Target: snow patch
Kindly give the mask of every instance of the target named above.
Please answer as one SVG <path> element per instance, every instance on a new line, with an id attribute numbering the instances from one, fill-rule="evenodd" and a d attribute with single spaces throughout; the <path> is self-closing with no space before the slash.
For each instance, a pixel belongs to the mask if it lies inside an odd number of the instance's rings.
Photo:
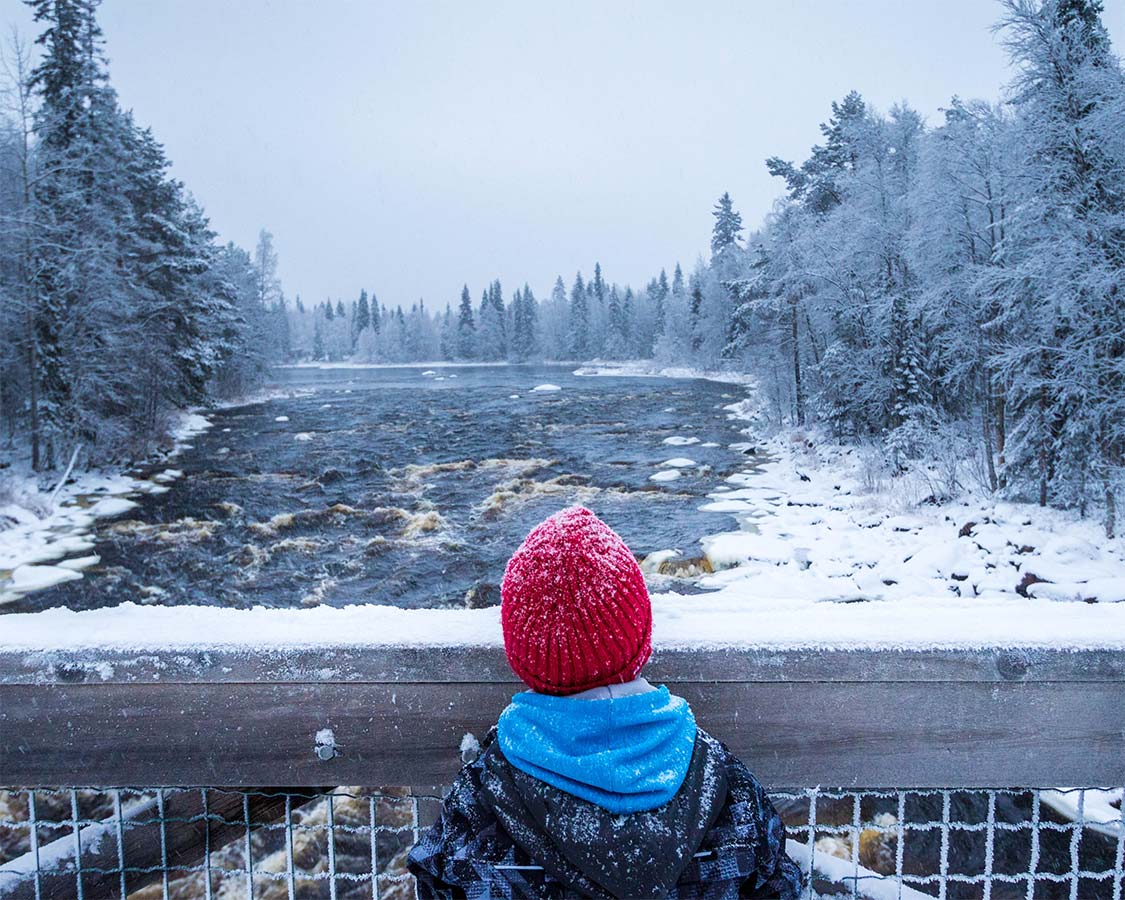
<path id="1" fill-rule="evenodd" d="M 138 504 L 134 501 L 125 498 L 117 497 L 110 497 L 98 501 L 90 510 L 93 515 L 99 518 L 107 518 L 117 516 L 131 509 L 135 508 Z"/>
<path id="2" fill-rule="evenodd" d="M 61 566 L 45 565 L 25 565 L 17 568 L 12 572 L 11 581 L 11 587 L 16 593 L 39 590 L 82 577 L 80 573 Z"/>

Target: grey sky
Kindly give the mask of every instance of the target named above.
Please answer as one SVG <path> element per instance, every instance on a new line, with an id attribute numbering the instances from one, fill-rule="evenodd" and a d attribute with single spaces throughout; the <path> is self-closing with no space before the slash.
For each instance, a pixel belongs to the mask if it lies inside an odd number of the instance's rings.
<path id="1" fill-rule="evenodd" d="M 641 286 L 660 266 L 689 265 L 708 247 L 711 204 L 726 189 L 749 225 L 762 219 L 781 190 L 763 169 L 765 156 L 803 158 L 832 102 L 854 87 L 881 110 L 904 98 L 932 122 L 951 95 L 995 98 L 1010 73 L 989 29 L 1000 8 L 990 0 L 651 3 L 629 2 L 372 2 L 368 0 L 106 0 L 101 11 L 113 81 L 125 105 L 153 130 L 223 236 L 251 248 L 261 225 L 274 231 L 286 292 L 309 300 L 355 296 L 365 286 L 387 304 L 455 301 L 463 281 L 478 295 L 485 281 L 500 276 L 507 292 L 527 280 L 541 298 L 560 272 L 567 282 L 599 258 L 608 279 Z M 0 0 L 0 18 L 34 35 L 30 12 L 16 0 Z M 1125 42 L 1125 3 L 1111 2 L 1105 18 L 1118 51 Z"/>

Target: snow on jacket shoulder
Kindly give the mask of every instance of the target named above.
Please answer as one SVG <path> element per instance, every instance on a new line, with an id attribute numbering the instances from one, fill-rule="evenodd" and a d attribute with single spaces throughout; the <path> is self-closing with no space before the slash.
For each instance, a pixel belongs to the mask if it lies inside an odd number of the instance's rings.
<path id="1" fill-rule="evenodd" d="M 538 779 L 508 763 L 491 730 L 477 760 L 463 768 L 446 799 L 441 816 L 409 854 L 408 867 L 417 879 L 419 897 L 476 900 L 579 897 L 606 898 L 664 897 L 676 900 L 691 898 L 799 898 L 802 887 L 802 872 L 784 853 L 785 828 L 760 783 L 723 744 L 699 729 L 684 784 L 670 802 L 649 811 L 617 814 Z"/>

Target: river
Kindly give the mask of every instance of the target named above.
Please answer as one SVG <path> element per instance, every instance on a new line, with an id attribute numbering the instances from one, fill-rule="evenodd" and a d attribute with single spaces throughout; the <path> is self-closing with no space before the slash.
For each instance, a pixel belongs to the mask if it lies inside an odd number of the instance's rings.
<path id="1" fill-rule="evenodd" d="M 571 367 L 543 366 L 275 369 L 273 399 L 209 413 L 213 427 L 194 438 L 174 464 L 183 473 L 165 493 L 136 497 L 139 505 L 116 519 L 99 521 L 94 537 L 100 562 L 79 579 L 28 595 L 4 609 L 8 613 L 58 606 L 87 609 L 125 602 L 286 607 L 375 603 L 405 607 L 480 606 L 498 603 L 503 564 L 528 530 L 546 515 L 573 502 L 588 505 L 617 529 L 639 557 L 670 548 L 698 557 L 700 537 L 738 526 L 732 515 L 699 511 L 707 492 L 746 462 L 736 445 L 743 425 L 723 409 L 746 396 L 743 387 L 699 379 L 575 376 Z M 652 572 L 652 579 L 691 591 L 691 581 Z"/>

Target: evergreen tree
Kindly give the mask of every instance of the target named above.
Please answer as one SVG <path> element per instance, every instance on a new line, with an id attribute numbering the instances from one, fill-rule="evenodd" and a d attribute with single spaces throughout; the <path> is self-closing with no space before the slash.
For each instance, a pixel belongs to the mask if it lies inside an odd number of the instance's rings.
<path id="1" fill-rule="evenodd" d="M 462 290 L 460 298 L 459 313 L 457 325 L 456 354 L 459 358 L 468 360 L 473 358 L 475 354 L 476 330 L 473 315 L 471 296 L 466 284 Z"/>
<path id="2" fill-rule="evenodd" d="M 740 214 L 734 210 L 729 193 L 724 192 L 716 204 L 712 214 L 715 219 L 711 241 L 712 259 L 720 257 L 730 248 L 737 246 L 737 241 L 741 238 L 742 222 Z"/>
<path id="3" fill-rule="evenodd" d="M 568 351 L 571 357 L 576 360 L 584 360 L 589 358 L 589 311 L 587 299 L 587 291 L 581 273 L 577 272 L 571 292 L 568 327 Z"/>
<path id="4" fill-rule="evenodd" d="M 529 286 L 525 284 L 522 291 L 518 290 L 513 299 L 513 311 L 512 360 L 519 362 L 525 362 L 537 352 L 537 337 L 538 317 L 537 302 Z"/>
<path id="5" fill-rule="evenodd" d="M 657 336 L 663 333 L 665 325 L 665 306 L 670 293 L 670 289 L 667 275 L 665 269 L 662 268 L 657 283 L 657 290 L 655 295 L 656 311 L 656 332 Z"/>
<path id="6" fill-rule="evenodd" d="M 452 313 L 451 305 L 447 304 L 441 320 L 439 335 L 439 350 L 442 361 L 451 361 L 455 358 L 457 346 L 457 335 Z"/>
<path id="7" fill-rule="evenodd" d="M 636 314 L 634 293 L 631 287 L 627 287 L 624 294 L 621 312 L 621 323 L 623 338 L 623 348 L 625 357 L 629 358 L 635 355 L 636 351 L 635 336 L 635 328 Z"/>
<path id="8" fill-rule="evenodd" d="M 319 317 L 315 322 L 312 351 L 312 357 L 314 361 L 320 361 L 326 359 L 325 349 L 321 324 Z"/>
<path id="9" fill-rule="evenodd" d="M 827 123 L 822 123 L 819 128 L 826 139 L 826 144 L 814 146 L 809 159 L 798 168 L 789 162 L 773 156 L 765 162 L 771 175 L 784 178 L 789 189 L 790 198 L 805 205 L 815 214 L 824 214 L 841 203 L 843 198 L 838 185 L 840 178 L 856 169 L 860 158 L 859 144 L 861 134 L 867 121 L 867 111 L 865 103 L 857 92 L 851 90 L 840 103 L 832 102 L 832 115 Z"/>
<path id="10" fill-rule="evenodd" d="M 353 324 L 353 342 L 363 330 L 369 327 L 371 319 L 367 293 L 365 289 L 361 289 L 360 295 L 356 305 L 356 309 Z"/>
<path id="11" fill-rule="evenodd" d="M 701 333 L 701 313 L 703 297 L 702 288 L 697 279 L 690 289 L 689 314 L 690 312 L 689 324 L 691 336 L 691 351 L 697 355 L 701 348 L 703 337 Z"/>
<path id="12" fill-rule="evenodd" d="M 482 299 L 478 335 L 478 350 L 480 358 L 489 361 L 495 361 L 505 359 L 507 355 L 506 324 L 506 314 L 500 282 L 496 280 L 486 290 Z"/>
<path id="13" fill-rule="evenodd" d="M 619 293 L 616 284 L 609 289 L 607 314 L 608 324 L 608 333 L 606 338 L 604 354 L 611 359 L 622 359 L 628 357 L 628 337 L 626 332 L 625 317 Z"/>

